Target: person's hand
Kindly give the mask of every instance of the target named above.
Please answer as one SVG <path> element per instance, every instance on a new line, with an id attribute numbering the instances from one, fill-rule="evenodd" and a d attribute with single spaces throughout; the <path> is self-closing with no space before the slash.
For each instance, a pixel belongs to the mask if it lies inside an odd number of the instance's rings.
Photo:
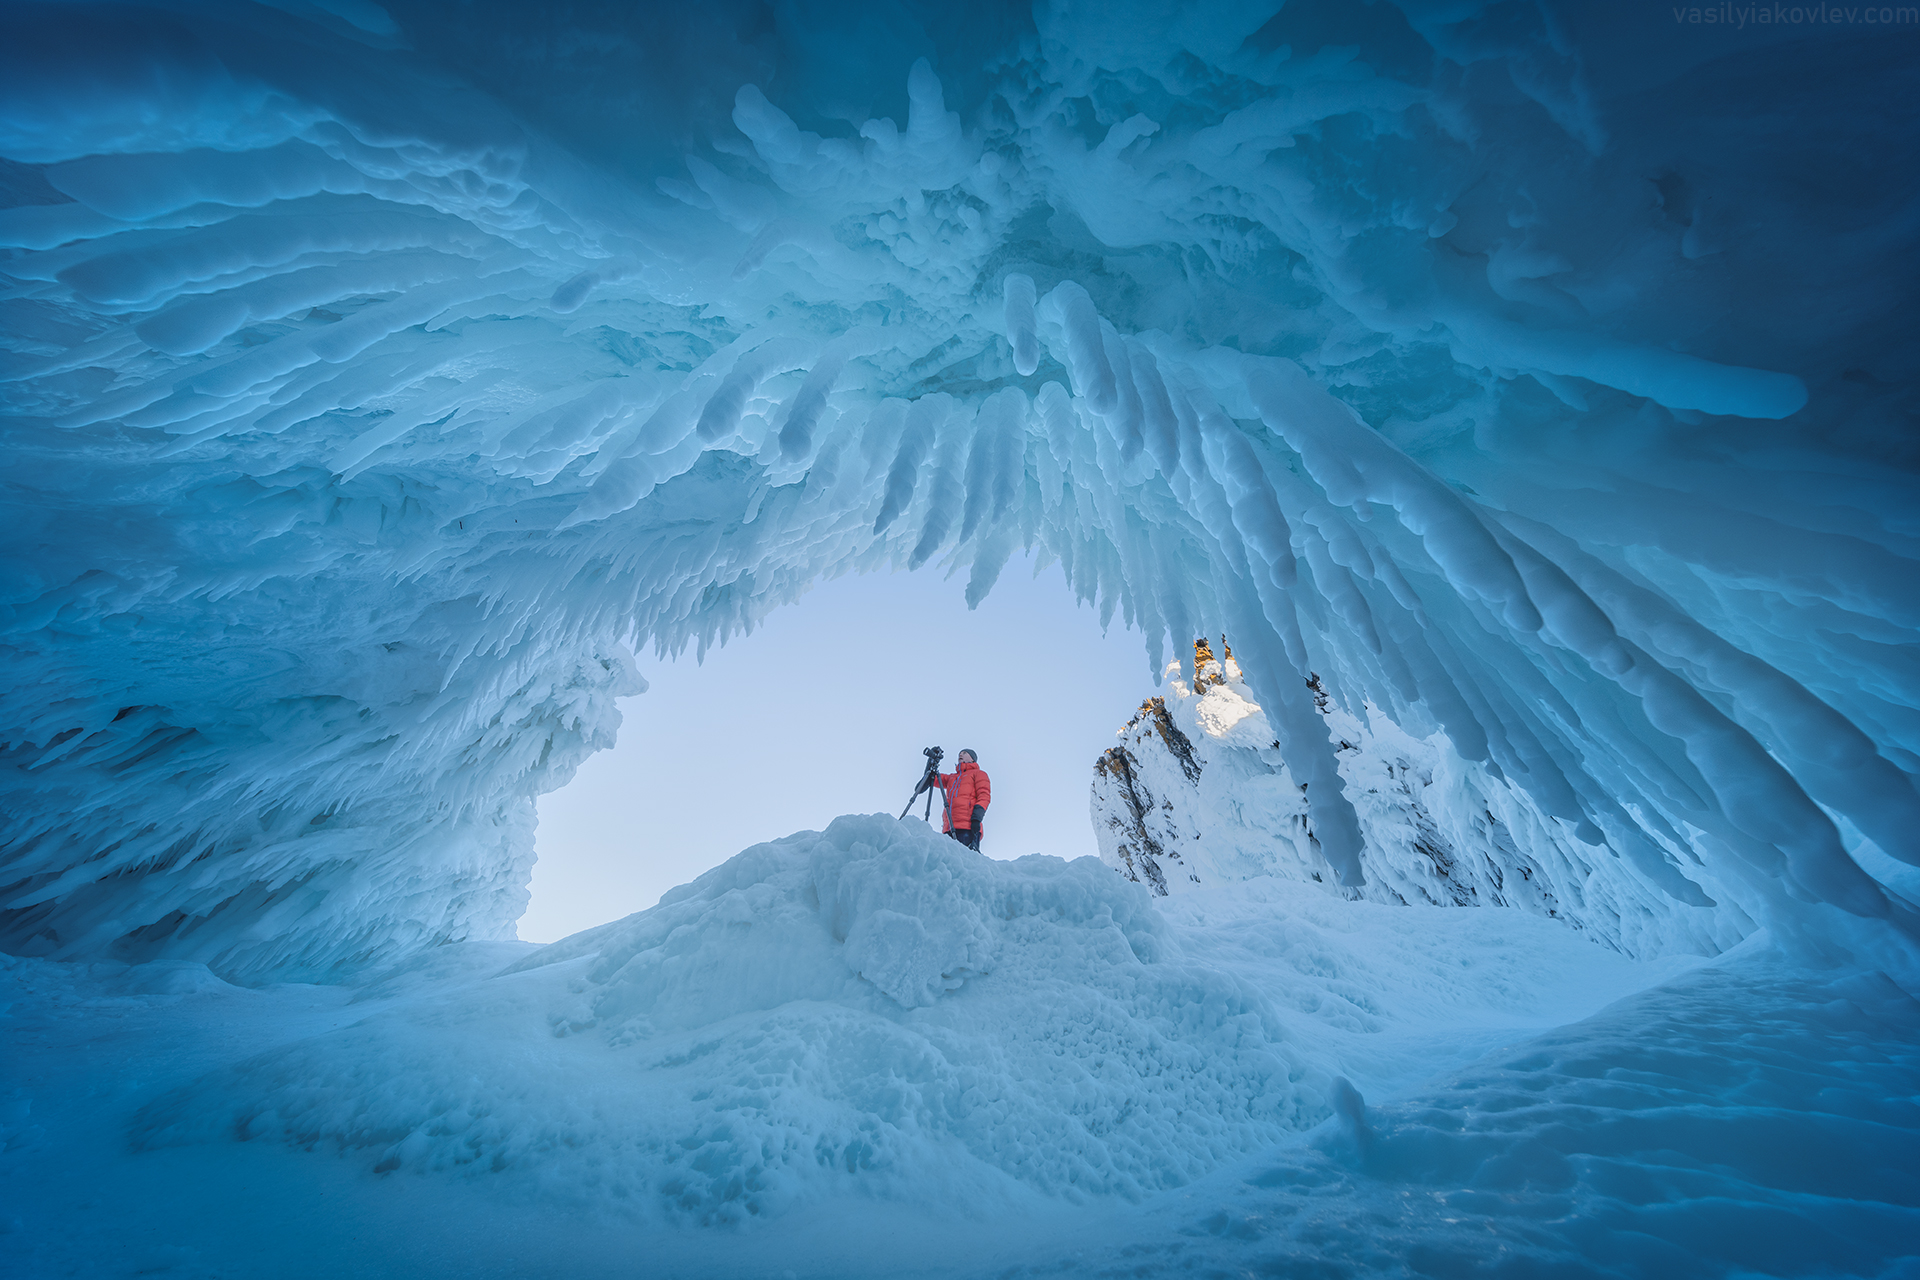
<path id="1" fill-rule="evenodd" d="M 981 830 L 985 811 L 984 806 L 976 805 L 972 808 L 971 819 L 971 826 L 973 831 L 977 833 Z"/>

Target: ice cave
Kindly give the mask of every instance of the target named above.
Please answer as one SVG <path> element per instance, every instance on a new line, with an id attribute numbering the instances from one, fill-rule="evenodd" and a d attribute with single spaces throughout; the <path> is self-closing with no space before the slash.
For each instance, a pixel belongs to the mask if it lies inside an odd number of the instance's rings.
<path id="1" fill-rule="evenodd" d="M 1574 0 L 555 0 L 10 0 L 0 17 L 0 298 L 5 436 L 0 739 L 0 1272 L 9 1276 L 330 1277 L 1920 1277 L 1920 12 L 1910 6 L 1646 5 Z M 636 914 L 544 946 L 520 941 L 540 801 L 619 735 L 654 733 L 634 654 L 704 655 L 848 574 L 936 574 L 972 606 L 1031 558 L 1142 648 L 1142 687 L 1114 689 L 1112 745 L 1083 767 L 1097 856 L 989 858 L 888 811 L 776 832 Z"/>

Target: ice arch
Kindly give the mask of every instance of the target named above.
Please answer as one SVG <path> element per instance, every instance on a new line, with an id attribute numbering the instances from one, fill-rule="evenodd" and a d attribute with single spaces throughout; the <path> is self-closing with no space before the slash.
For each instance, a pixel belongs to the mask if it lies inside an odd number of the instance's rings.
<path id="1" fill-rule="evenodd" d="M 510 930 L 528 879 L 533 801 L 613 735 L 628 641 L 707 646 L 834 573 L 894 564 L 958 567 L 977 598 L 1019 545 L 1062 559 L 1076 588 L 1161 641 L 1226 630 L 1275 726 L 1333 875 L 1357 884 L 1368 863 L 1306 675 L 1347 706 L 1450 738 L 1676 914 L 1714 910 L 1831 935 L 1913 920 L 1847 847 L 1920 863 L 1913 633 L 1920 602 L 1910 428 L 1914 178 L 1886 164 L 1874 104 L 1909 91 L 1897 51 L 1864 37 L 1650 45 L 1622 16 L 1424 6 L 1038 6 L 946 26 L 906 5 L 846 18 L 746 9 L 529 33 L 371 3 L 16 8 L 4 93 L 8 452 L 1 932 L 8 950 L 64 956 L 192 956 L 230 974 L 322 974 L 409 946 Z M 686 93 L 633 85 L 622 47 L 655 75 L 677 65 Z"/>

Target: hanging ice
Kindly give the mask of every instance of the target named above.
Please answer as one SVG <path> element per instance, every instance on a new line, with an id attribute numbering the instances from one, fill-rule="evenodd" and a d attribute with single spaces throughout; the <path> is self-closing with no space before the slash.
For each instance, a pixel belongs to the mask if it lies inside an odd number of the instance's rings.
<path id="1" fill-rule="evenodd" d="M 1865 151 L 1896 53 L 1817 42 L 1731 59 L 1677 39 L 1652 52 L 1625 18 L 1512 19 L 1420 5 L 1274 14 L 1270 5 L 984 10 L 946 43 L 941 78 L 891 26 L 793 10 L 755 45 L 723 6 L 644 33 L 651 81 L 565 42 L 488 42 L 519 24 L 294 4 L 219 11 L 18 6 L 1 75 L 9 452 L 0 943 L 32 955 L 198 958 L 226 975 L 327 975 L 430 941 L 506 936 L 525 898 L 533 801 L 614 734 L 627 640 L 705 648 L 798 596 L 820 575 L 894 564 L 965 569 L 976 600 L 1021 545 L 1060 559 L 1079 593 L 1141 628 L 1153 653 L 1225 631 L 1307 809 L 1327 877 L 1358 891 L 1377 877 L 1310 675 L 1340 713 L 1446 744 L 1480 778 L 1525 796 L 1551 843 L 1579 842 L 1597 875 L 1618 864 L 1675 937 L 1708 912 L 1873 945 L 1915 920 L 1885 883 L 1920 858 L 1920 726 L 1909 658 L 1920 593 L 1904 419 L 1914 302 L 1892 267 L 1914 252 L 1904 189 L 1784 153 L 1767 130 L 1731 126 L 1774 61 L 1798 58 L 1808 135 Z M 731 120 L 701 114 L 716 78 Z"/>

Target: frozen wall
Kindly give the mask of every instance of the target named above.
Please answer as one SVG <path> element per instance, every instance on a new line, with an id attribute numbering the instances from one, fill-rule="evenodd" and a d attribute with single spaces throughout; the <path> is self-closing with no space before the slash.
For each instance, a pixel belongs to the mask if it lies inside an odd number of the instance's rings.
<path id="1" fill-rule="evenodd" d="M 1898 42 L 1862 30 L 1709 32 L 1643 14 L 1501 5 L 1062 5 L 946 13 L 926 6 L 450 11 L 295 1 L 267 6 L 16 6 L 0 76 L 7 438 L 0 946 L 32 954 L 201 958 L 228 974 L 321 974 L 431 940 L 504 936 L 525 899 L 533 798 L 615 731 L 626 641 L 704 648 L 832 574 L 892 564 L 957 569 L 976 600 L 1017 546 L 1037 545 L 1160 648 L 1226 630 L 1307 806 L 1328 878 L 1362 888 L 1371 856 L 1307 673 L 1346 714 L 1380 715 L 1522 792 L 1559 839 L 1630 866 L 1655 902 L 1861 941 L 1913 917 L 1882 885 L 1920 858 L 1914 625 L 1920 606 L 1912 443 L 1915 201 L 1911 65 Z"/>

